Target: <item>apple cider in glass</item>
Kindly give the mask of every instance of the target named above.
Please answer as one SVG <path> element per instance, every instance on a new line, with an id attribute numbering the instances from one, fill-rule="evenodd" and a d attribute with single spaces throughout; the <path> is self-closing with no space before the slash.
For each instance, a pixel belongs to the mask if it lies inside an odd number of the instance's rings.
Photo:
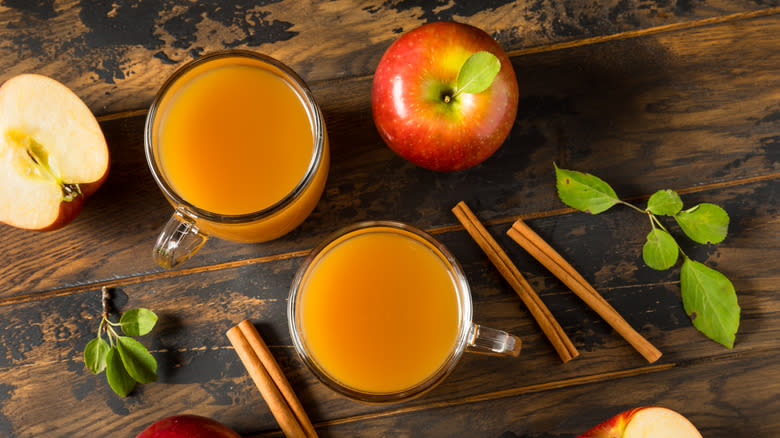
<path id="1" fill-rule="evenodd" d="M 446 265 L 428 244 L 405 231 L 386 228 L 377 228 L 350 235 L 336 241 L 314 265 L 303 284 L 300 313 L 302 333 L 312 356 L 322 369 L 344 385 L 366 392 L 397 392 L 410 388 L 434 374 L 446 360 L 456 341 L 459 324 L 459 306 L 456 287 Z"/>
<path id="2" fill-rule="evenodd" d="M 322 116 L 310 92 L 294 72 L 272 58 L 246 51 L 226 51 L 204 56 L 177 71 L 161 89 L 147 118 L 146 149 L 148 162 L 155 178 L 176 211 L 154 248 L 159 264 L 172 266 L 187 257 L 203 243 L 196 236 L 214 236 L 239 242 L 260 242 L 277 238 L 299 225 L 313 209 L 321 196 L 328 173 L 329 151 Z M 170 248 L 180 248 L 180 256 L 174 255 Z"/>
<path id="3" fill-rule="evenodd" d="M 422 394 L 442 381 L 452 370 L 464 351 L 516 356 L 521 348 L 519 339 L 503 331 L 486 328 L 473 323 L 470 289 L 461 268 L 445 247 L 425 232 L 403 223 L 391 221 L 368 221 L 343 228 L 313 250 L 294 277 L 288 302 L 288 322 L 293 343 L 301 358 L 320 380 L 333 389 L 353 399 L 374 403 L 403 401 Z"/>

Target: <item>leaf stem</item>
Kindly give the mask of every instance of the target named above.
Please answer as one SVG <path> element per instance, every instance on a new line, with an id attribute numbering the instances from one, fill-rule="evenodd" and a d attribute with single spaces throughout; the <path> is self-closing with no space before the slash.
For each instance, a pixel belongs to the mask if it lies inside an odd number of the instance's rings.
<path id="1" fill-rule="evenodd" d="M 119 336 L 112 326 L 113 325 L 115 325 L 109 321 L 105 316 L 102 320 L 109 324 L 105 325 L 107 336 L 112 347 L 114 346 L 114 342 Z"/>
<path id="2" fill-rule="evenodd" d="M 650 215 L 652 219 L 661 229 L 669 234 L 672 238 L 681 254 L 686 258 L 688 258 L 687 254 L 683 251 L 682 247 L 679 244 L 674 237 L 666 228 L 655 215 L 649 212 L 648 212 Z"/>
<path id="3" fill-rule="evenodd" d="M 105 317 L 103 317 L 99 325 L 97 337 L 101 337 L 101 336 L 104 326 L 105 321 Z"/>
<path id="4" fill-rule="evenodd" d="M 619 199 L 617 199 L 618 202 L 631 208 L 641 213 L 648 213 L 647 211 L 635 206 L 635 205 L 632 204 Z"/>

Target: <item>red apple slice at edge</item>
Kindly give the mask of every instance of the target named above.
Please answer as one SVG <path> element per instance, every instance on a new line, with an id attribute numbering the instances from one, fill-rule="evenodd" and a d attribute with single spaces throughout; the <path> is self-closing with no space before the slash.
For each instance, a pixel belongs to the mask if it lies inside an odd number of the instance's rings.
<path id="1" fill-rule="evenodd" d="M 701 434 L 687 418 L 672 410 L 660 407 L 649 407 L 640 410 L 633 415 L 626 427 L 623 438 L 660 438 L 664 437 L 687 438 L 701 438 Z"/>
<path id="2" fill-rule="evenodd" d="M 83 198 L 93 193 L 106 177 L 109 165 L 109 156 L 105 139 L 95 118 L 83 101 L 64 85 L 50 78 L 35 74 L 23 74 L 6 81 L 0 88 L 0 221 L 25 229 L 52 229 L 69 222 L 79 212 Z M 63 184 L 75 191 L 77 183 L 83 195 L 73 194 L 73 200 L 66 202 Z"/>
<path id="3" fill-rule="evenodd" d="M 672 410 L 661 407 L 641 407 L 622 412 L 594 427 L 577 438 L 703 438 L 695 426 L 684 416 Z"/>

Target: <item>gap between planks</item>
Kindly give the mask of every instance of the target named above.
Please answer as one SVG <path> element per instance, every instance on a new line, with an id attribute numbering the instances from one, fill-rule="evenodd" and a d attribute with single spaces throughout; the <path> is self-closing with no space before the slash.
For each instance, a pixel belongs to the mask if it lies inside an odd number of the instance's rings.
<path id="1" fill-rule="evenodd" d="M 696 28 L 773 15 L 780 13 L 780 7 L 774 7 L 755 11 L 731 14 L 722 16 L 670 24 L 632 31 L 621 32 L 609 35 L 586 38 L 508 51 L 507 55 L 511 58 L 556 51 L 619 40 L 629 39 Z M 107 114 L 96 117 L 99 122 L 104 122 L 146 115 L 149 109 L 136 109 Z M 308 85 L 327 83 L 332 83 L 353 80 L 365 80 L 373 77 L 373 75 L 356 76 L 312 81 Z"/>
<path id="2" fill-rule="evenodd" d="M 658 373 L 673 369 L 690 367 L 698 364 L 729 360 L 776 351 L 780 351 L 777 347 L 768 347 L 747 351 L 726 353 L 708 357 L 691 359 L 675 363 L 661 364 L 572 378 L 525 386 L 459 398 L 428 403 L 378 412 L 347 417 L 315 423 L 316 428 L 320 428 L 402 415 L 435 409 L 454 407 L 479 402 L 491 401 L 516 396 L 610 381 L 625 378 Z M 248 435 L 248 438 L 259 438 L 279 435 L 281 431 L 266 431 L 255 434 Z"/>
<path id="3" fill-rule="evenodd" d="M 512 50 L 507 53 L 511 57 L 550 52 L 589 45 L 598 44 L 611 41 L 628 39 L 695 28 L 737 21 L 768 16 L 780 13 L 780 6 L 771 8 L 748 12 L 737 13 L 728 15 L 659 26 L 638 30 L 622 32 L 610 35 L 587 38 L 576 40 L 557 43 L 524 49 Z"/>
<path id="4" fill-rule="evenodd" d="M 290 252 L 220 263 L 204 266 L 142 274 L 127 277 L 77 285 L 69 287 L 25 294 L 0 299 L 0 307 L 13 305 L 33 301 L 40 301 L 62 296 L 86 292 L 105 287 L 121 287 L 155 280 L 234 268 L 250 265 L 260 264 L 302 257 L 310 253 L 312 249 L 305 249 Z M 674 190 L 681 194 L 698 193 L 773 180 L 780 178 L 780 171 L 764 175 L 700 185 Z M 486 227 L 514 222 L 518 219 L 529 220 L 565 215 L 576 212 L 573 208 L 563 208 L 558 209 L 497 218 L 482 222 Z M 462 231 L 463 227 L 460 224 L 426 228 L 427 232 L 433 235 Z M 622 199 L 628 201 L 645 199 L 649 198 L 650 194 L 646 194 Z"/>

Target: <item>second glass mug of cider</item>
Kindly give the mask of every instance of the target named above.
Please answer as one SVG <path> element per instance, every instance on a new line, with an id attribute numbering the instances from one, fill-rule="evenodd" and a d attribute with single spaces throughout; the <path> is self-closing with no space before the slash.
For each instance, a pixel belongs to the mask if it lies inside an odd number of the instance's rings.
<path id="1" fill-rule="evenodd" d="M 329 147 L 322 114 L 307 86 L 293 71 L 275 59 L 249 51 L 229 50 L 206 55 L 178 69 L 164 84 L 154 100 L 147 117 L 145 129 L 145 154 L 154 178 L 175 211 L 161 232 L 154 249 L 154 258 L 162 267 L 171 268 L 187 259 L 204 244 L 208 236 L 242 242 L 264 242 L 280 237 L 299 225 L 314 209 L 323 191 L 329 167 Z"/>
<path id="2" fill-rule="evenodd" d="M 425 232 L 405 224 L 393 221 L 374 221 L 360 223 L 341 229 L 312 251 L 302 264 L 293 281 L 288 302 L 288 323 L 293 343 L 302 360 L 323 383 L 347 397 L 370 403 L 400 402 L 418 396 L 431 389 L 446 377 L 466 351 L 501 356 L 518 356 L 521 346 L 520 339 L 503 331 L 487 328 L 473 323 L 470 288 L 461 267 L 445 247 Z"/>

